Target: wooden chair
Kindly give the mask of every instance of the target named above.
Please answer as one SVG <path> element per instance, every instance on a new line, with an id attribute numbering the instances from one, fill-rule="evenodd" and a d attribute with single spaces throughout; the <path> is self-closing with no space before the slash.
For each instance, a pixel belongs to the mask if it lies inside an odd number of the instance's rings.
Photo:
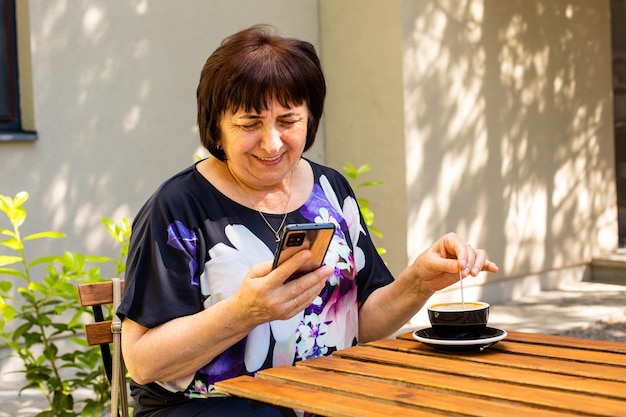
<path id="1" fill-rule="evenodd" d="M 123 417 L 129 417 L 127 392 L 126 373 L 121 351 L 121 321 L 115 312 L 121 301 L 121 295 L 123 291 L 124 282 L 118 278 L 113 278 L 111 281 L 91 284 L 78 284 L 78 289 L 81 306 L 93 307 L 95 322 L 86 324 L 85 329 L 87 342 L 89 346 L 100 345 L 103 360 L 107 376 L 111 384 L 111 417 L 118 417 L 120 410 Z M 113 320 L 105 320 L 102 306 L 112 304 Z M 110 345 L 113 344 L 113 351 L 111 354 Z"/>

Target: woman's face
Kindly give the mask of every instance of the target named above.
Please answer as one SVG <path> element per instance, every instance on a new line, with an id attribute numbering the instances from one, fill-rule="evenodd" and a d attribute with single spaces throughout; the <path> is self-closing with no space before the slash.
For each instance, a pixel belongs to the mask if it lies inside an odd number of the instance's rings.
<path id="1" fill-rule="evenodd" d="M 219 143 L 225 152 L 229 168 L 239 181 L 254 189 L 267 189 L 280 185 L 298 162 L 303 152 L 306 140 L 308 117 L 308 109 L 306 103 L 289 107 L 283 107 L 275 100 L 270 103 L 267 109 L 258 113 L 254 110 L 248 111 L 240 110 L 233 112 L 229 111 L 224 114 L 220 121 L 220 136 Z"/>

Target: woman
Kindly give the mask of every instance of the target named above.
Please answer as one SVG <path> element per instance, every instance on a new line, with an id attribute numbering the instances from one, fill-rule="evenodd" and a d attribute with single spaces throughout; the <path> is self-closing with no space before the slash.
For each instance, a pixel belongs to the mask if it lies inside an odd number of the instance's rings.
<path id="1" fill-rule="evenodd" d="M 452 234 L 445 235 L 394 280 L 371 241 L 349 184 L 338 172 L 303 158 L 301 154 L 312 146 L 323 109 L 325 82 L 315 49 L 308 42 L 275 36 L 268 27 L 255 26 L 228 37 L 204 64 L 197 92 L 199 129 L 202 143 L 213 155 L 167 180 L 142 208 L 134 222 L 126 275 L 126 290 L 119 312 L 123 319 L 123 355 L 131 376 L 136 416 L 193 415 L 282 415 L 273 407 L 261 407 L 233 397 L 222 398 L 212 385 L 216 381 L 321 355 L 356 344 L 388 336 L 409 320 L 434 292 L 456 282 L 460 268 L 465 276 L 498 269 L 483 250 L 476 250 Z M 286 223 L 333 222 L 337 227 L 323 267 L 287 283 L 288 277 L 309 259 L 312 253 L 303 250 L 272 271 L 271 262 L 282 228 Z"/>

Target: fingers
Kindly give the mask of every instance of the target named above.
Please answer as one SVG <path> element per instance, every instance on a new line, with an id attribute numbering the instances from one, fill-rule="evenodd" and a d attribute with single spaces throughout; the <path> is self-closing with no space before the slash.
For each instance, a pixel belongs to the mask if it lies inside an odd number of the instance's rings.
<path id="1" fill-rule="evenodd" d="M 327 278 L 334 270 L 328 266 L 322 266 L 322 267 L 289 282 L 284 285 L 285 292 L 289 295 L 292 295 L 291 300 L 287 300 L 287 304 L 292 308 L 292 315 L 302 310 L 312 304 L 319 295 L 325 285 Z"/>
<path id="2" fill-rule="evenodd" d="M 327 277 L 332 273 L 333 269 L 327 266 L 316 268 L 312 272 L 301 274 L 303 273 L 298 271 L 312 259 L 312 253 L 308 250 L 303 250 L 296 253 L 275 269 L 267 274 L 269 284 L 275 292 L 274 305 L 282 319 L 289 318 L 301 311 L 310 305 L 320 293 L 325 284 Z M 290 279 L 297 271 L 296 278 Z"/>
<path id="3" fill-rule="evenodd" d="M 297 252 L 289 258 L 276 268 L 272 275 L 272 278 L 276 284 L 283 284 L 295 273 L 309 261 L 311 260 L 312 256 L 311 251 L 307 250 L 302 250 Z"/>
<path id="4" fill-rule="evenodd" d="M 448 233 L 443 238 L 446 258 L 456 258 L 458 262 L 457 268 L 462 271 L 463 277 L 470 275 L 474 276 L 478 275 L 481 271 L 485 271 L 494 273 L 498 271 L 498 266 L 493 262 L 488 260 L 486 251 L 482 249 L 477 249 L 462 240 L 454 233 Z"/>
<path id="5" fill-rule="evenodd" d="M 264 277 L 264 276 L 268 275 L 271 271 L 272 263 L 271 261 L 267 261 L 262 263 L 251 266 L 248 272 L 248 276 L 254 278 Z"/>

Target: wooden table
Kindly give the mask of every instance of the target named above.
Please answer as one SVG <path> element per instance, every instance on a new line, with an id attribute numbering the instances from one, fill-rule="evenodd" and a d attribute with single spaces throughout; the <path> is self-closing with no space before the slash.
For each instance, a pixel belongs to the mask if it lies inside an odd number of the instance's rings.
<path id="1" fill-rule="evenodd" d="M 257 377 L 239 377 L 217 383 L 218 389 L 235 395 L 326 416 L 382 416 L 387 417 L 459 415 L 464 416 L 525 416 L 626 416 L 626 343 L 516 332 L 509 332 L 506 338 L 481 352 L 473 353 L 445 353 L 413 340 L 410 333 L 402 334 L 396 339 L 386 339 L 338 351 L 331 357 L 321 357 L 300 362 L 295 366 L 278 367 L 259 372 Z"/>

